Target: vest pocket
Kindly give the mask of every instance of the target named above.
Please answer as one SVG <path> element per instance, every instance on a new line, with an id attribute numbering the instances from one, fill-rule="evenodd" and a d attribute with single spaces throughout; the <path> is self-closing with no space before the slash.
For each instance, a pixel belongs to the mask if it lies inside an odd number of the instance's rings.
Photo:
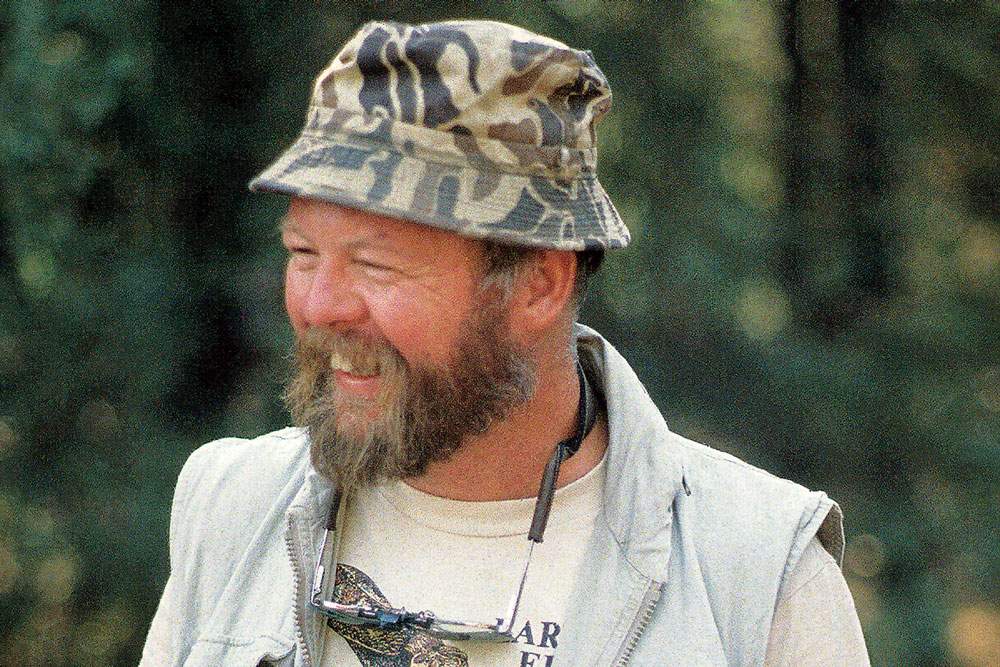
<path id="1" fill-rule="evenodd" d="M 294 645 L 283 644 L 269 637 L 259 637 L 247 643 L 233 643 L 229 641 L 212 639 L 203 639 L 196 642 L 184 665 L 188 667 L 202 667 L 209 665 L 240 667 L 291 667 L 294 663 Z"/>

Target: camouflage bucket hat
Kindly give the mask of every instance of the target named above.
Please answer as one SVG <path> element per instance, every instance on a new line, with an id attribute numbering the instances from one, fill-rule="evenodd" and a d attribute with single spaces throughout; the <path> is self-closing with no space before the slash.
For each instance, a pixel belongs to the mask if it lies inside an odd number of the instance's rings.
<path id="1" fill-rule="evenodd" d="M 574 250 L 623 247 L 629 242 L 629 232 L 597 179 L 594 126 L 611 105 L 610 86 L 590 54 L 508 24 L 479 21 L 457 21 L 416 26 L 379 22 L 364 25 L 316 80 L 305 126 L 298 140 L 250 184 L 252 190 L 272 191 L 318 199 L 434 226 L 475 238 L 487 238 L 518 245 Z"/>

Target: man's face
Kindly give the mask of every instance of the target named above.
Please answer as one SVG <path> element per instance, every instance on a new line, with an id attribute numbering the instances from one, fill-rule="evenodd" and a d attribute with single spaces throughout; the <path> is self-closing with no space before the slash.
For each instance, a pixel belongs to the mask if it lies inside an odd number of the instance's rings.
<path id="1" fill-rule="evenodd" d="M 467 435 L 485 432 L 492 420 L 504 418 L 514 406 L 524 401 L 533 389 L 533 368 L 510 336 L 500 296 L 480 289 L 482 259 L 479 245 L 455 235 L 418 225 L 314 201 L 294 199 L 283 228 L 283 242 L 290 254 L 285 283 L 286 308 L 298 336 L 297 355 L 298 373 L 285 395 L 296 423 L 310 429 L 315 466 L 346 488 L 373 482 L 379 477 L 402 478 L 421 474 L 430 461 L 443 459 L 456 450 Z"/>

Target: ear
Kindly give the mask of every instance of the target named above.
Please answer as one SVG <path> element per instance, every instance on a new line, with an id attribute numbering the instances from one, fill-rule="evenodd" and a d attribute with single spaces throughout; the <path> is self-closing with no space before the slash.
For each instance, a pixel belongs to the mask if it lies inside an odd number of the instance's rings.
<path id="1" fill-rule="evenodd" d="M 571 251 L 543 250 L 535 257 L 520 275 L 510 298 L 509 307 L 510 326 L 512 331 L 522 331 L 529 336 L 548 329 L 567 313 L 572 297 L 577 267 L 576 254 Z"/>

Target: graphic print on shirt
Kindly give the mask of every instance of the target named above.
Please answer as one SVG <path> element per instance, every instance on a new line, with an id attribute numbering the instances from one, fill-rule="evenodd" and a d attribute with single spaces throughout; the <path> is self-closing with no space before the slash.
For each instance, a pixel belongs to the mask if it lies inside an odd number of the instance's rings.
<path id="1" fill-rule="evenodd" d="M 326 621 L 330 627 L 345 639 L 363 667 L 468 667 L 468 658 L 464 652 L 435 638 L 408 628 L 393 630 L 346 624 L 330 618 Z M 342 604 L 364 605 L 373 608 L 390 609 L 391 605 L 377 586 L 365 573 L 351 566 L 338 563 L 334 593 L 335 599 Z"/>

